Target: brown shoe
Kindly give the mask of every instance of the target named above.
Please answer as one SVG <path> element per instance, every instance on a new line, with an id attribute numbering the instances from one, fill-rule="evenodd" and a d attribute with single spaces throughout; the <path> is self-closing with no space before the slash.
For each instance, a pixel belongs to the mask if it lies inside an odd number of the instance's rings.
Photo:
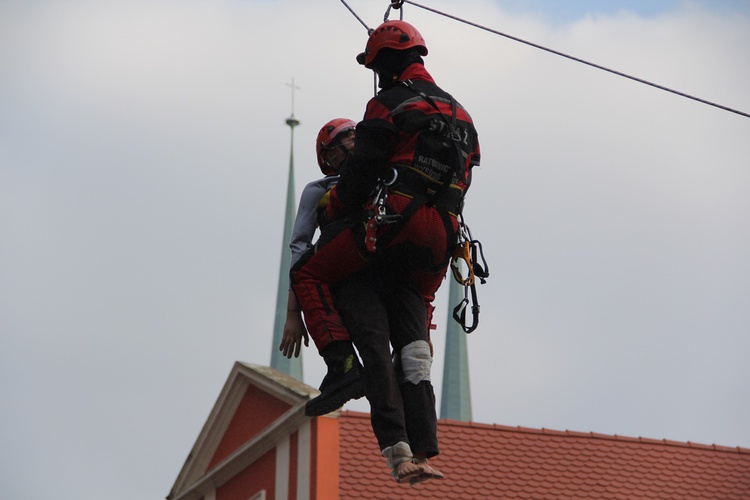
<path id="1" fill-rule="evenodd" d="M 398 483 L 411 482 L 415 478 L 425 473 L 425 469 L 421 465 L 417 464 L 415 460 L 411 459 L 400 463 L 394 468 L 391 474 Z"/>
<path id="2" fill-rule="evenodd" d="M 424 467 L 418 464 L 414 458 L 410 447 L 408 443 L 402 441 L 386 448 L 381 451 L 381 455 L 387 458 L 387 466 L 392 468 L 391 476 L 399 483 L 406 482 L 412 478 L 424 473 Z"/>
<path id="3" fill-rule="evenodd" d="M 423 468 L 423 472 L 418 475 L 413 476 L 409 479 L 410 485 L 412 487 L 420 483 L 430 479 L 444 479 L 444 474 L 439 471 L 431 466 L 427 462 L 427 458 L 422 460 L 417 460 L 415 463 Z"/>

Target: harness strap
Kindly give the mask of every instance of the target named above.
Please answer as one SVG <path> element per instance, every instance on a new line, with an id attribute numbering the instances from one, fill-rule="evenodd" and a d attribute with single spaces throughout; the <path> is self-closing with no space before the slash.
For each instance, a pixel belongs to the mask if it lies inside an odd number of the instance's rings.
<path id="1" fill-rule="evenodd" d="M 464 298 L 453 310 L 453 317 L 462 327 L 466 334 L 472 333 L 479 326 L 479 318 L 480 306 L 478 302 L 476 288 L 476 284 L 473 284 L 465 287 Z M 472 304 L 471 308 L 472 316 L 472 324 L 467 326 L 466 321 L 466 310 L 469 304 L 468 294 L 469 288 L 471 292 L 471 300 Z"/>
<path id="2" fill-rule="evenodd" d="M 365 242 L 369 251 L 375 251 L 377 239 L 380 246 L 385 247 L 391 242 L 421 206 L 437 207 L 445 227 L 447 238 L 447 248 L 452 249 L 456 242 L 452 223 L 449 212 L 455 211 L 456 215 L 460 214 L 463 203 L 463 191 L 458 188 L 458 194 L 454 196 L 446 196 L 447 191 L 452 188 L 451 181 L 454 174 L 458 174 L 463 163 L 461 160 L 463 155 L 459 144 L 460 136 L 456 127 L 457 104 L 454 98 L 449 95 L 451 104 L 452 113 L 450 121 L 431 97 L 415 87 L 411 80 L 400 82 L 418 95 L 437 111 L 439 115 L 448 127 L 456 159 L 454 166 L 445 170 L 438 181 L 438 187 L 430 194 L 426 188 L 424 193 L 414 192 L 405 194 L 413 198 L 401 212 L 399 219 L 390 223 L 394 227 L 379 239 L 375 237 L 376 224 L 371 224 L 373 218 L 366 225 L 366 233 Z M 418 181 L 426 186 L 435 180 L 425 178 Z M 410 169 L 401 169 L 401 172 L 410 172 Z"/>
<path id="3" fill-rule="evenodd" d="M 400 218 L 392 224 L 390 230 L 378 238 L 378 243 L 380 247 L 386 247 L 400 232 L 409 220 L 425 202 L 425 198 L 423 194 L 422 196 L 414 196 L 404 209 L 400 213 Z"/>
<path id="4" fill-rule="evenodd" d="M 392 192 L 400 193 L 410 197 L 425 195 L 425 201 L 440 189 L 440 185 L 434 180 L 411 167 L 403 165 L 396 165 L 398 173 L 398 181 L 390 188 Z M 458 186 L 451 184 L 433 204 L 436 208 L 444 210 L 456 215 L 461 213 L 462 205 L 464 194 L 463 190 Z"/>
<path id="5" fill-rule="evenodd" d="M 439 108 L 433 99 L 428 95 L 417 88 L 411 80 L 406 80 L 401 83 L 418 95 L 437 111 L 439 115 L 449 128 L 451 140 L 456 158 L 456 162 L 453 169 L 447 169 L 442 174 L 439 180 L 441 185 L 435 193 L 428 198 L 427 204 L 431 206 L 435 204 L 435 200 L 439 199 L 450 186 L 450 180 L 454 174 L 458 174 L 462 164 L 463 153 L 459 144 L 460 140 L 460 135 L 456 127 L 456 123 L 457 105 L 455 99 L 449 94 L 451 106 L 451 115 L 450 120 Z"/>

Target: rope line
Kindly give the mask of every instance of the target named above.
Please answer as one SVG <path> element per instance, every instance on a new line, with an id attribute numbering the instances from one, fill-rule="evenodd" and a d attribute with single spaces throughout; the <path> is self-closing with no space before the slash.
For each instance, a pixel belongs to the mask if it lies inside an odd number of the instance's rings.
<path id="1" fill-rule="evenodd" d="M 530 46 L 604 71 L 662 90 L 705 104 L 750 118 L 750 114 L 722 105 L 703 99 L 660 85 L 584 60 L 507 34 L 492 29 L 457 17 L 417 3 L 411 0 L 403 0 L 404 3 L 408 3 L 415 6 L 466 24 L 510 39 Z"/>
<path id="2" fill-rule="evenodd" d="M 345 0 L 341 0 L 341 1 L 344 5 L 360 23 L 364 26 L 366 30 L 370 33 L 370 29 L 367 25 L 356 13 L 347 3 Z"/>
<path id="3" fill-rule="evenodd" d="M 750 118 L 750 114 L 742 111 L 710 101 L 682 92 L 618 71 L 581 59 L 541 45 L 516 37 L 458 17 L 418 3 L 412 0 L 402 0 L 402 3 L 407 3 L 434 13 L 468 25 L 512 40 L 589 66 L 622 77 L 683 97 L 733 113 Z M 348 6 L 344 0 L 341 0 L 352 13 L 359 19 L 352 9 Z M 365 23 L 360 20 L 361 24 Z"/>

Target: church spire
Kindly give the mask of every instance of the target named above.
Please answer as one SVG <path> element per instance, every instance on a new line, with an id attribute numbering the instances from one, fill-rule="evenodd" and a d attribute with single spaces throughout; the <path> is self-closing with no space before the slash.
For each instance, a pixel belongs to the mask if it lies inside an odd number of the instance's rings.
<path id="1" fill-rule="evenodd" d="M 449 303 L 446 327 L 446 340 L 440 414 L 440 418 L 452 419 L 462 421 L 472 421 L 467 342 L 467 336 L 459 325 L 452 317 L 452 308 L 464 298 L 464 288 L 449 274 Z"/>
<path id="2" fill-rule="evenodd" d="M 290 127 L 291 133 L 290 161 L 289 166 L 283 236 L 282 239 L 281 256 L 274 327 L 271 360 L 271 367 L 283 372 L 299 380 L 303 380 L 302 359 L 302 354 L 297 358 L 286 358 L 278 348 L 282 339 L 287 307 L 289 286 L 289 270 L 291 259 L 291 251 L 289 247 L 291 234 L 296 213 L 295 202 L 294 165 L 294 128 L 300 124 L 299 120 L 294 116 L 294 91 L 300 88 L 294 85 L 294 78 L 291 83 L 285 84 L 291 87 L 292 103 L 292 109 L 291 116 L 286 119 L 286 124 Z"/>

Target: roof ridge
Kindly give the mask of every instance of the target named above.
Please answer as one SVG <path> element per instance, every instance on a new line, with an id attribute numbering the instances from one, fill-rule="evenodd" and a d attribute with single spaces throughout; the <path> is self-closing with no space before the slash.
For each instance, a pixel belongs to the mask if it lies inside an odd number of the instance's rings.
<path id="1" fill-rule="evenodd" d="M 698 450 L 717 451 L 731 453 L 750 454 L 750 448 L 746 448 L 739 446 L 733 447 L 714 444 L 702 444 L 689 441 L 685 442 L 666 439 L 657 439 L 642 437 L 632 437 L 613 434 L 605 434 L 593 432 L 585 432 L 566 430 L 562 431 L 544 428 L 539 429 L 519 426 L 510 426 L 499 424 L 486 424 L 474 422 L 468 422 L 449 419 L 440 419 L 439 422 L 447 425 L 480 428 L 490 428 L 504 431 L 565 437 L 578 437 L 617 441 L 622 442 L 631 442 L 689 448 Z"/>
<path id="2" fill-rule="evenodd" d="M 442 418 L 437 423 L 457 427 L 467 427 L 481 429 L 492 429 L 502 431 L 565 437 L 584 438 L 589 438 L 622 442 L 628 442 L 695 449 L 695 450 L 714 451 L 727 453 L 750 454 L 750 449 L 739 446 L 733 447 L 714 444 L 702 444 L 689 441 L 685 442 L 665 439 L 657 439 L 642 437 L 632 437 L 613 434 L 605 434 L 593 432 L 585 432 L 566 430 L 562 431 L 543 428 L 539 429 L 519 426 L 509 426 L 501 424 L 487 424 L 478 422 L 457 420 Z M 341 415 L 342 417 L 370 418 L 370 413 L 348 410 L 344 410 Z"/>

